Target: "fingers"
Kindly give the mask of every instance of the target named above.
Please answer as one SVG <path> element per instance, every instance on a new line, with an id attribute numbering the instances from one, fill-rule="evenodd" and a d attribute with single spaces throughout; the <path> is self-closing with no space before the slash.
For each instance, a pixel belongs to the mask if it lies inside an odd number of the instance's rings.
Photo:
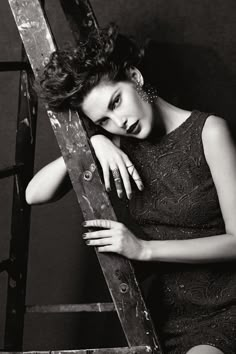
<path id="1" fill-rule="evenodd" d="M 114 252 L 114 247 L 112 245 L 108 245 L 106 246 L 101 246 L 97 248 L 98 252 Z"/>
<path id="2" fill-rule="evenodd" d="M 107 192 L 110 192 L 111 191 L 110 180 L 110 171 L 108 166 L 106 165 L 107 166 L 102 166 L 103 172 L 104 181 L 105 187 Z"/>
<path id="3" fill-rule="evenodd" d="M 127 159 L 126 164 L 126 168 L 129 174 L 132 178 L 136 184 L 138 189 L 141 191 L 144 189 L 144 185 L 143 184 L 140 176 L 137 170 L 134 165 L 133 165 L 129 159 Z"/>
<path id="4" fill-rule="evenodd" d="M 104 230 L 102 230 L 90 232 L 87 232 L 83 234 L 83 239 L 87 240 L 88 239 L 104 238 L 108 238 L 111 237 L 111 231 L 110 229 L 106 230 L 108 229 Z"/>
<path id="5" fill-rule="evenodd" d="M 102 238 L 98 239 L 92 239 L 86 240 L 86 244 L 89 246 L 95 246 L 95 247 L 99 246 L 103 246 L 112 245 L 112 239 L 110 238 Z"/>
<path id="6" fill-rule="evenodd" d="M 94 220 L 90 220 L 83 222 L 83 226 L 90 228 L 95 227 L 101 227 L 106 228 L 102 230 L 86 232 L 83 236 L 83 238 L 88 246 L 92 246 L 97 247 L 98 252 L 106 252 L 121 253 L 122 250 L 121 243 L 124 238 L 124 233 L 128 231 L 124 224 L 112 220 L 100 219 L 96 219 Z"/>
<path id="7" fill-rule="evenodd" d="M 120 170 L 120 174 L 122 179 L 125 191 L 128 199 L 131 199 L 132 195 L 132 190 L 130 180 L 129 174 L 126 167 L 125 167 L 123 163 L 119 166 Z"/>
<path id="8" fill-rule="evenodd" d="M 132 195 L 132 189 L 130 179 L 131 176 L 138 188 L 141 192 L 144 188 L 141 178 L 137 170 L 130 160 L 127 155 L 123 153 L 122 155 L 117 157 L 115 163 L 108 164 L 104 163 L 102 166 L 104 181 L 105 187 L 107 192 L 111 192 L 110 175 L 110 171 L 111 171 L 114 181 L 118 197 L 122 199 L 124 189 L 128 199 L 131 199 Z"/>
<path id="9" fill-rule="evenodd" d="M 102 219 L 96 219 L 92 220 L 87 220 L 83 222 L 83 226 L 86 227 L 95 227 L 107 229 L 116 228 L 122 227 L 123 224 L 112 220 Z"/>
<path id="10" fill-rule="evenodd" d="M 122 198 L 123 194 L 122 182 L 120 172 L 118 168 L 115 168 L 111 170 L 112 174 L 114 179 L 115 185 L 117 192 L 119 198 Z"/>

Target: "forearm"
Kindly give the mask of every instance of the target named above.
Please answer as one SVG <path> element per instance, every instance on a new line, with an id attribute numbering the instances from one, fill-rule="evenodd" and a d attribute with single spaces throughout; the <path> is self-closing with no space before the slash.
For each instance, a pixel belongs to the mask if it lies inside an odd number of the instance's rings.
<path id="1" fill-rule="evenodd" d="M 49 202 L 55 200 L 61 192 L 62 186 L 65 181 L 67 177 L 67 170 L 64 161 L 62 157 L 60 157 L 47 165 L 40 170 L 33 178 L 28 185 L 26 191 L 26 200 L 28 204 L 40 204 Z"/>
<path id="2" fill-rule="evenodd" d="M 143 255 L 142 259 L 146 261 L 152 261 L 184 263 L 202 263 L 221 262 L 233 260 L 236 260 L 236 235 L 223 234 L 214 236 L 184 240 L 148 241 L 143 241 Z"/>

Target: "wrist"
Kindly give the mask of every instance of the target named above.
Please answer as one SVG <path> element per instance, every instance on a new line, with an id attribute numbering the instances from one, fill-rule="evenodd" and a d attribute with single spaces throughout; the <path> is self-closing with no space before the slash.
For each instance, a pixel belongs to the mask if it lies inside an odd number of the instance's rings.
<path id="1" fill-rule="evenodd" d="M 139 260 L 142 261 L 150 261 L 151 259 L 151 252 L 150 241 L 142 240 L 141 241 L 140 239 L 141 249 Z"/>
<path id="2" fill-rule="evenodd" d="M 90 139 L 91 143 L 98 140 L 109 140 L 105 135 L 101 134 L 97 134 L 93 135 Z"/>

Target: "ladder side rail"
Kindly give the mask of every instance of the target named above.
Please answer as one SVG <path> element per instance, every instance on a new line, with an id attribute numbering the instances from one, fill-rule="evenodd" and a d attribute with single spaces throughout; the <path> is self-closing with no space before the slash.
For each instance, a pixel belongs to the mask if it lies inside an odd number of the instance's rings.
<path id="1" fill-rule="evenodd" d="M 25 307 L 26 285 L 28 257 L 30 222 L 30 207 L 25 200 L 25 191 L 26 187 L 33 175 L 36 129 L 37 109 L 37 98 L 32 89 L 32 72 L 28 63 L 28 71 L 22 70 L 20 74 L 19 91 L 15 154 L 15 165 L 21 167 L 14 176 L 13 192 L 11 234 L 9 257 L 11 262 L 8 274 L 7 301 L 5 327 L 4 348 L 10 350 L 22 350 L 23 340 L 24 319 Z M 27 63 L 23 46 L 22 48 L 22 62 Z"/>
<path id="2" fill-rule="evenodd" d="M 77 112 L 56 113 L 48 110 L 48 115 L 51 123 L 64 159 L 79 203 L 85 220 L 97 218 L 116 220 L 115 214 L 99 175 L 87 138 L 82 122 Z M 133 268 L 130 261 L 118 255 L 97 253 L 98 258 L 122 326 L 129 346 L 144 345 L 149 345 L 152 349 L 152 353 L 161 353 L 160 346 L 150 317 L 134 274 Z M 44 64 L 48 59 L 51 53 L 56 50 L 56 45 L 49 27 L 46 21 L 46 17 L 43 11 L 38 0 L 24 0 L 24 8 L 19 0 L 9 0 L 10 5 L 35 76 L 37 77 Z"/>
<path id="3" fill-rule="evenodd" d="M 1 354 L 143 354 L 147 353 L 148 354 L 152 353 L 151 348 L 148 346 L 135 346 L 131 348 L 127 347 L 122 347 L 91 349 L 67 350 L 53 351 L 55 350 L 45 351 L 35 351 L 7 352 L 2 352 L 1 350 Z"/>
<path id="4" fill-rule="evenodd" d="M 60 0 L 61 6 L 66 17 L 67 21 L 69 25 L 74 38 L 76 43 L 77 41 L 86 39 L 91 31 L 96 31 L 98 28 L 98 23 L 90 3 L 88 0 L 79 1 L 73 0 Z"/>

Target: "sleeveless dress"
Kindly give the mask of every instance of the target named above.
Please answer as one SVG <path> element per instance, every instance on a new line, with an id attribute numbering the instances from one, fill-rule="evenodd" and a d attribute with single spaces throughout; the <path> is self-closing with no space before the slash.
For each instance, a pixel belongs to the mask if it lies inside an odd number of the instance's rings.
<path id="1" fill-rule="evenodd" d="M 145 186 L 144 192 L 140 192 L 133 188 L 133 197 L 129 203 L 129 212 L 141 231 L 139 237 L 149 240 L 184 240 L 196 238 L 201 242 L 201 238 L 225 233 L 225 227 L 216 190 L 204 153 L 202 141 L 202 129 L 209 114 L 193 111 L 188 119 L 176 129 L 165 136 L 159 142 L 141 141 L 134 139 L 125 139 L 121 141 L 121 147 L 129 155 L 140 174 Z M 236 277 L 235 262 L 192 264 L 160 262 L 138 262 L 137 272 L 144 267 L 151 280 L 146 301 L 157 330 L 165 354 L 185 354 L 191 347 L 202 344 L 206 344 L 217 347 L 226 354 L 236 354 Z M 131 226 L 130 218 L 127 226 Z"/>

